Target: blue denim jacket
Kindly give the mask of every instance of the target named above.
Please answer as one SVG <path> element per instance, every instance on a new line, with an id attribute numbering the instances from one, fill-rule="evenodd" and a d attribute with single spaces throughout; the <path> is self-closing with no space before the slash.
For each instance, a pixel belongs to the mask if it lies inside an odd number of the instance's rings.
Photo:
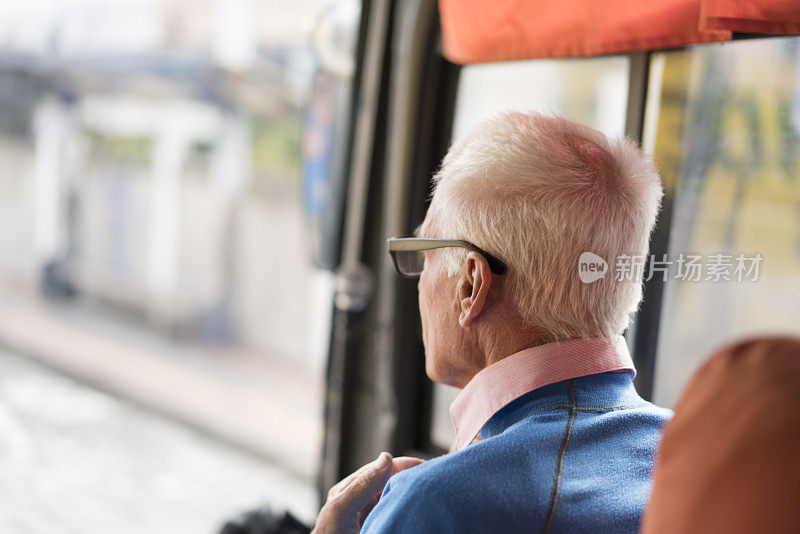
<path id="1" fill-rule="evenodd" d="M 645 401 L 637 394 L 628 373 L 603 373 L 564 381 L 534 390 L 508 405 L 490 419 L 480 433 L 483 440 L 454 453 L 442 456 L 400 473 L 390 479 L 379 502 L 363 526 L 363 533 L 426 533 L 465 532 L 510 534 L 518 532 L 635 533 L 650 492 L 650 476 L 661 427 L 671 416 L 671 412 Z"/>

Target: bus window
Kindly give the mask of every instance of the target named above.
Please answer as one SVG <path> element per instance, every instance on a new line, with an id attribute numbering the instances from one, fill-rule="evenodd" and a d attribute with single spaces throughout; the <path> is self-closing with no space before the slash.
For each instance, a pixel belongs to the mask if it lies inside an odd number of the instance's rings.
<path id="1" fill-rule="evenodd" d="M 323 434 L 324 377 L 334 288 L 330 265 L 335 262 L 343 183 L 339 153 L 349 127 L 349 99 L 360 20 L 360 2 L 319 0 L 194 2 L 77 0 L 73 2 L 0 3 L 0 413 L 1 531 L 212 532 L 226 519 L 263 501 L 311 521 L 317 510 L 314 482 Z M 80 380 L 60 378 L 53 369 Z"/>
<path id="2" fill-rule="evenodd" d="M 466 134 L 474 125 L 494 112 L 502 110 L 533 110 L 546 113 L 555 113 L 596 128 L 611 136 L 618 136 L 624 133 L 629 63 L 627 55 L 587 59 L 520 61 L 466 66 L 461 71 L 457 93 L 452 135 L 453 142 Z M 449 405 L 458 393 L 457 389 L 434 383 L 431 439 L 433 443 L 444 448 L 449 448 L 454 436 L 448 413 Z"/>
<path id="3" fill-rule="evenodd" d="M 644 137 L 645 148 L 654 153 L 672 209 L 667 271 L 656 273 L 665 279 L 654 387 L 654 402 L 670 407 L 697 366 L 713 348 L 733 339 L 755 334 L 800 331 L 800 132 L 800 38 L 772 38 L 703 46 L 653 56 Z"/>

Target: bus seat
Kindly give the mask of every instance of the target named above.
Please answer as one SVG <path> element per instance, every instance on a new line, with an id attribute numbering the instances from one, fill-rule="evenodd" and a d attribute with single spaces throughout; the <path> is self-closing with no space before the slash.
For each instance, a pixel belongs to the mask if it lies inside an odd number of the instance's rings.
<path id="1" fill-rule="evenodd" d="M 728 346 L 714 353 L 693 377 L 675 407 L 675 417 L 666 425 L 656 463 L 652 495 L 642 521 L 641 532 L 647 534 L 704 532 L 709 533 L 800 532 L 800 338 L 774 337 L 749 340 Z"/>

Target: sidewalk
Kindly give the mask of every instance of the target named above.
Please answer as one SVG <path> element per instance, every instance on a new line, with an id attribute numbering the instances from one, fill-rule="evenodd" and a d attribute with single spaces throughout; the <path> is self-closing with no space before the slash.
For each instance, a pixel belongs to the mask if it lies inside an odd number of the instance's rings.
<path id="1" fill-rule="evenodd" d="M 4 296 L 0 303 L 0 345 L 15 353 L 29 357 L 102 390 L 172 418 L 270 460 L 288 470 L 309 480 L 316 474 L 322 434 L 322 383 L 301 370 L 270 360 L 263 355 L 234 350 L 207 349 L 170 342 L 145 328 L 109 318 L 94 308 L 71 304 L 65 305 L 27 298 Z"/>
<path id="2" fill-rule="evenodd" d="M 98 391 L 26 358 L 0 350 L 0 523 L 0 532 L 22 534 L 69 533 L 158 534 L 218 532 L 224 521 L 240 513 L 268 503 L 277 511 L 288 509 L 308 523 L 314 520 L 318 498 L 312 484 L 240 449 Z"/>

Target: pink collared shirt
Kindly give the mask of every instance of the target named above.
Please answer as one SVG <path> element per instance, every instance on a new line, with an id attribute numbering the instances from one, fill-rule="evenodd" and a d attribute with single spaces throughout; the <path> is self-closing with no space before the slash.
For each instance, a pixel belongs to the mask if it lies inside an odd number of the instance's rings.
<path id="1" fill-rule="evenodd" d="M 472 442 L 482 428 L 495 413 L 516 399 L 534 390 L 557 382 L 588 375 L 614 371 L 629 371 L 636 374 L 624 337 L 618 336 L 611 340 L 598 338 L 590 339 L 577 339 L 545 344 L 522 350 L 483 369 L 474 376 L 451 404 L 450 413 L 456 433 L 456 450 L 461 450 Z"/>

